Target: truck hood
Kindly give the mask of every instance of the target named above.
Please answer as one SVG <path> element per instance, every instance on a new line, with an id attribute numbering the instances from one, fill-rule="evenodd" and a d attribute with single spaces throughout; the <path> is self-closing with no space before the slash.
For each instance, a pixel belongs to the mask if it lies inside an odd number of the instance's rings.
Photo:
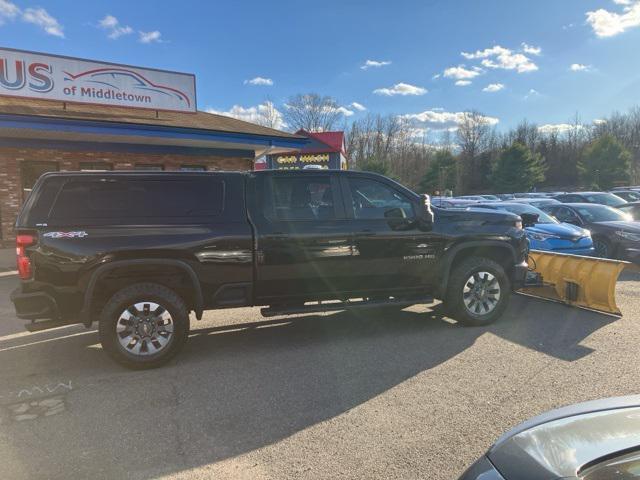
<path id="1" fill-rule="evenodd" d="M 454 209 L 446 210 L 440 210 L 440 212 L 445 212 L 448 219 L 452 221 L 458 221 L 462 222 L 473 221 L 489 223 L 503 223 L 507 222 L 512 224 L 519 219 L 519 216 L 510 212 L 499 210 L 476 208 L 469 208 L 464 210 L 458 210 Z"/>

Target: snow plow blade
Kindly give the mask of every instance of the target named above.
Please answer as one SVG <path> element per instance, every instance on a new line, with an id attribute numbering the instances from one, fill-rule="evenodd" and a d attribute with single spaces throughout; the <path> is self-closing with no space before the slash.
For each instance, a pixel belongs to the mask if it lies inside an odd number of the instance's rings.
<path id="1" fill-rule="evenodd" d="M 615 315 L 622 316 L 616 303 L 615 296 L 616 283 L 619 275 L 625 268 L 635 268 L 633 264 L 623 261 L 563 254 L 532 250 L 529 254 L 529 267 L 534 273 L 529 275 L 529 280 L 525 286 L 520 292 L 533 296 L 561 302 L 570 305 Z"/>

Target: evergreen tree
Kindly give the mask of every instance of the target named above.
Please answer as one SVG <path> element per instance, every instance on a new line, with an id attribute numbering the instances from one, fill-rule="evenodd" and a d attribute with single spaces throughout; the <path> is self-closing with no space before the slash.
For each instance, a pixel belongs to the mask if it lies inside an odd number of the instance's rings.
<path id="1" fill-rule="evenodd" d="M 432 193 L 436 191 L 443 192 L 448 189 L 453 190 L 456 183 L 456 160 L 452 153 L 448 150 L 439 150 L 431 161 L 428 169 L 421 181 L 419 185 L 421 193 Z"/>
<path id="2" fill-rule="evenodd" d="M 380 174 L 385 176 L 392 177 L 389 167 L 384 163 L 374 160 L 366 160 L 361 162 L 358 166 L 358 170 Z"/>
<path id="3" fill-rule="evenodd" d="M 544 181 L 546 167 L 543 159 L 540 154 L 534 153 L 526 146 L 519 142 L 515 142 L 501 152 L 494 167 L 491 178 L 492 183 L 497 192 L 509 192 L 528 191 L 536 185 Z"/>
<path id="4" fill-rule="evenodd" d="M 597 188 L 608 189 L 612 187 L 617 183 L 624 183 L 629 182 L 631 155 L 616 138 L 609 134 L 605 134 L 593 142 L 586 150 L 578 165 L 581 180 L 584 185 Z"/>

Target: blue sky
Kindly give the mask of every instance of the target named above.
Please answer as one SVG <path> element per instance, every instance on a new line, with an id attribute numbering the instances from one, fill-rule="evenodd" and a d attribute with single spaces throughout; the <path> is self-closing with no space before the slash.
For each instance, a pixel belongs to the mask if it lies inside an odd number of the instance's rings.
<path id="1" fill-rule="evenodd" d="M 456 112 L 478 109 L 504 130 L 525 118 L 542 125 L 566 123 L 577 111 L 586 123 L 640 103 L 640 0 L 470 0 L 376 1 L 353 0 L 313 2 L 285 1 L 192 1 L 170 2 L 146 1 L 74 1 L 0 0 L 0 46 L 196 73 L 199 108 L 232 113 L 244 118 L 255 118 L 258 106 L 269 98 L 280 111 L 289 95 L 313 91 L 337 98 L 347 121 L 372 113 L 408 115 L 419 127 L 435 130 L 455 126 Z M 360 111 L 354 102 L 367 109 Z"/>

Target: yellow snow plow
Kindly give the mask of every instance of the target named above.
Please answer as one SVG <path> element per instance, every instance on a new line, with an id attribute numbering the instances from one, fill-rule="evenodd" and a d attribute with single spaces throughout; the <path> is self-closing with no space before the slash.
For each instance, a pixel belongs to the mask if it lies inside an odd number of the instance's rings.
<path id="1" fill-rule="evenodd" d="M 625 268 L 638 270 L 633 264 L 623 261 L 555 253 L 533 250 L 529 254 L 528 263 L 531 271 L 526 285 L 520 292 L 529 295 L 619 316 L 621 313 L 616 303 L 615 294 L 616 283 L 619 275 Z"/>

